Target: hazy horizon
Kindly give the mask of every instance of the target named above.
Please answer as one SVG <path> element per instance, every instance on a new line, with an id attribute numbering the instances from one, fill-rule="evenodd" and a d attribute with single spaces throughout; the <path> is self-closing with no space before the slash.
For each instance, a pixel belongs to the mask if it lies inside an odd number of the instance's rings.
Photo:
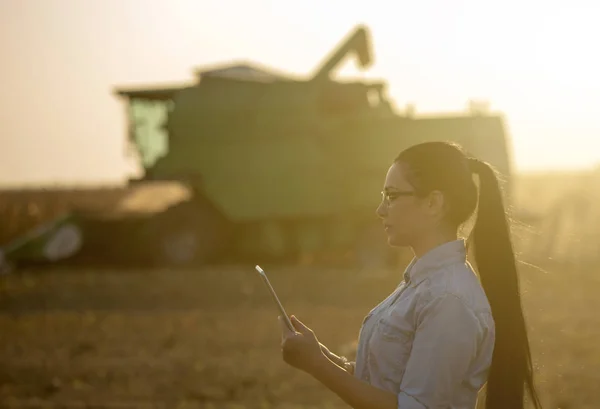
<path id="1" fill-rule="evenodd" d="M 1 0 L 0 49 L 5 58 L 0 70 L 6 84 L 1 99 L 0 184 L 109 183 L 123 179 L 134 167 L 125 160 L 125 120 L 123 104 L 113 94 L 114 88 L 191 81 L 194 68 L 242 60 L 255 62 L 297 75 L 309 74 L 323 58 L 358 22 L 368 25 L 371 30 L 375 63 L 366 74 L 356 70 L 351 62 L 342 74 L 388 80 L 388 92 L 399 111 L 407 104 L 414 104 L 418 113 L 464 111 L 470 99 L 488 101 L 493 111 L 504 112 L 513 147 L 516 169 L 521 172 L 586 169 L 600 165 L 600 124 L 597 119 L 600 102 L 600 61 L 593 56 L 594 40 L 600 37 L 600 30 L 594 21 L 600 7 L 591 3 L 563 5 L 506 2 L 494 7 L 472 1 L 426 1 L 393 8 L 375 0 L 368 8 L 355 1 L 320 3 L 313 1 L 298 3 L 257 0 L 250 3 L 235 1 L 208 2 L 185 0 L 167 2 L 68 0 Z"/>

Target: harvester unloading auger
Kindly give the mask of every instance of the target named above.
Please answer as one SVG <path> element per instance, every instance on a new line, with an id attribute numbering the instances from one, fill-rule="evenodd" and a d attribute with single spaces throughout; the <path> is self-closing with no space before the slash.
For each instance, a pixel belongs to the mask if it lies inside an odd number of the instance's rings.
<path id="1" fill-rule="evenodd" d="M 331 73 L 342 63 L 344 59 L 353 54 L 362 69 L 368 68 L 373 62 L 373 56 L 371 50 L 371 45 L 367 28 L 360 25 L 344 40 L 340 44 L 321 64 L 315 71 L 312 77 L 312 81 L 327 80 L 331 80 Z"/>
<path id="2" fill-rule="evenodd" d="M 158 210 L 142 212 L 115 212 L 130 198 L 126 195 L 116 204 L 103 212 L 82 214 L 82 207 L 73 206 L 84 239 L 80 251 L 69 260 L 90 263 L 106 262 L 176 266 L 200 265 L 211 261 L 248 259 L 255 264 L 267 259 L 294 260 L 303 257 L 331 258 L 365 266 L 378 267 L 393 258 L 375 214 L 382 183 L 388 166 L 399 151 L 415 143 L 432 140 L 455 140 L 472 153 L 494 164 L 507 179 L 511 176 L 508 142 L 502 116 L 484 113 L 460 112 L 422 117 L 397 113 L 385 95 L 386 84 L 382 81 L 340 81 L 332 79 L 334 70 L 347 56 L 354 55 L 364 69 L 373 62 L 367 27 L 359 26 L 334 49 L 306 79 L 292 78 L 248 63 L 199 71 L 196 84 L 133 90 L 116 90 L 127 104 L 129 141 L 135 148 L 145 172 L 141 179 L 131 180 L 126 190 L 151 190 L 157 183 L 186 192 Z M 158 191 L 137 204 L 139 209 L 165 195 Z"/>

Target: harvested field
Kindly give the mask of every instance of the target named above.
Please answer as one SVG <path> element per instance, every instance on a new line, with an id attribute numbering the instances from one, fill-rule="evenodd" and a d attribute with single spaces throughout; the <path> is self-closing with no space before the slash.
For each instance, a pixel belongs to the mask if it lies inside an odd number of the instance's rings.
<path id="1" fill-rule="evenodd" d="M 279 331 L 274 308 L 252 266 L 213 266 L 200 271 L 31 271 L 1 278 L 0 307 L 0 407 L 5 408 L 316 408 L 346 408 L 342 401 L 306 375 L 285 365 L 279 355 Z M 600 324 L 599 307 L 600 274 L 597 265 L 569 271 L 548 264 L 543 270 L 524 265 L 522 285 L 540 391 L 546 408 L 597 408 L 600 403 Z M 296 314 L 314 329 L 321 341 L 337 352 L 344 351 L 356 338 L 363 315 L 394 287 L 400 273 L 376 272 L 372 275 L 355 271 L 305 267 L 264 266 L 290 312 Z"/>

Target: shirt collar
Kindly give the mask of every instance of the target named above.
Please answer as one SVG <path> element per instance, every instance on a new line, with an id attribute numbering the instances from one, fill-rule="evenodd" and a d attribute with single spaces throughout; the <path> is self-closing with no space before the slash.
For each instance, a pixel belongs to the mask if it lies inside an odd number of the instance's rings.
<path id="1" fill-rule="evenodd" d="M 453 241 L 447 242 L 430 250 L 420 258 L 414 258 L 406 268 L 404 274 L 404 281 L 408 284 L 416 285 L 425 279 L 429 272 L 433 271 L 443 266 L 458 263 L 462 263 L 466 262 L 466 244 L 464 239 L 459 239 Z"/>

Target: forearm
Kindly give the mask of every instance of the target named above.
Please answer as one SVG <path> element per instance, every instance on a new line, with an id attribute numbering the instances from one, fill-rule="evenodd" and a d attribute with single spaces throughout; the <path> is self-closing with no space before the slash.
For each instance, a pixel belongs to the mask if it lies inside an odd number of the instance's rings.
<path id="1" fill-rule="evenodd" d="M 380 389 L 360 380 L 327 359 L 321 359 L 316 363 L 311 371 L 311 375 L 329 389 L 338 395 L 342 400 L 355 409 L 397 409 L 397 396 L 393 393 Z"/>

